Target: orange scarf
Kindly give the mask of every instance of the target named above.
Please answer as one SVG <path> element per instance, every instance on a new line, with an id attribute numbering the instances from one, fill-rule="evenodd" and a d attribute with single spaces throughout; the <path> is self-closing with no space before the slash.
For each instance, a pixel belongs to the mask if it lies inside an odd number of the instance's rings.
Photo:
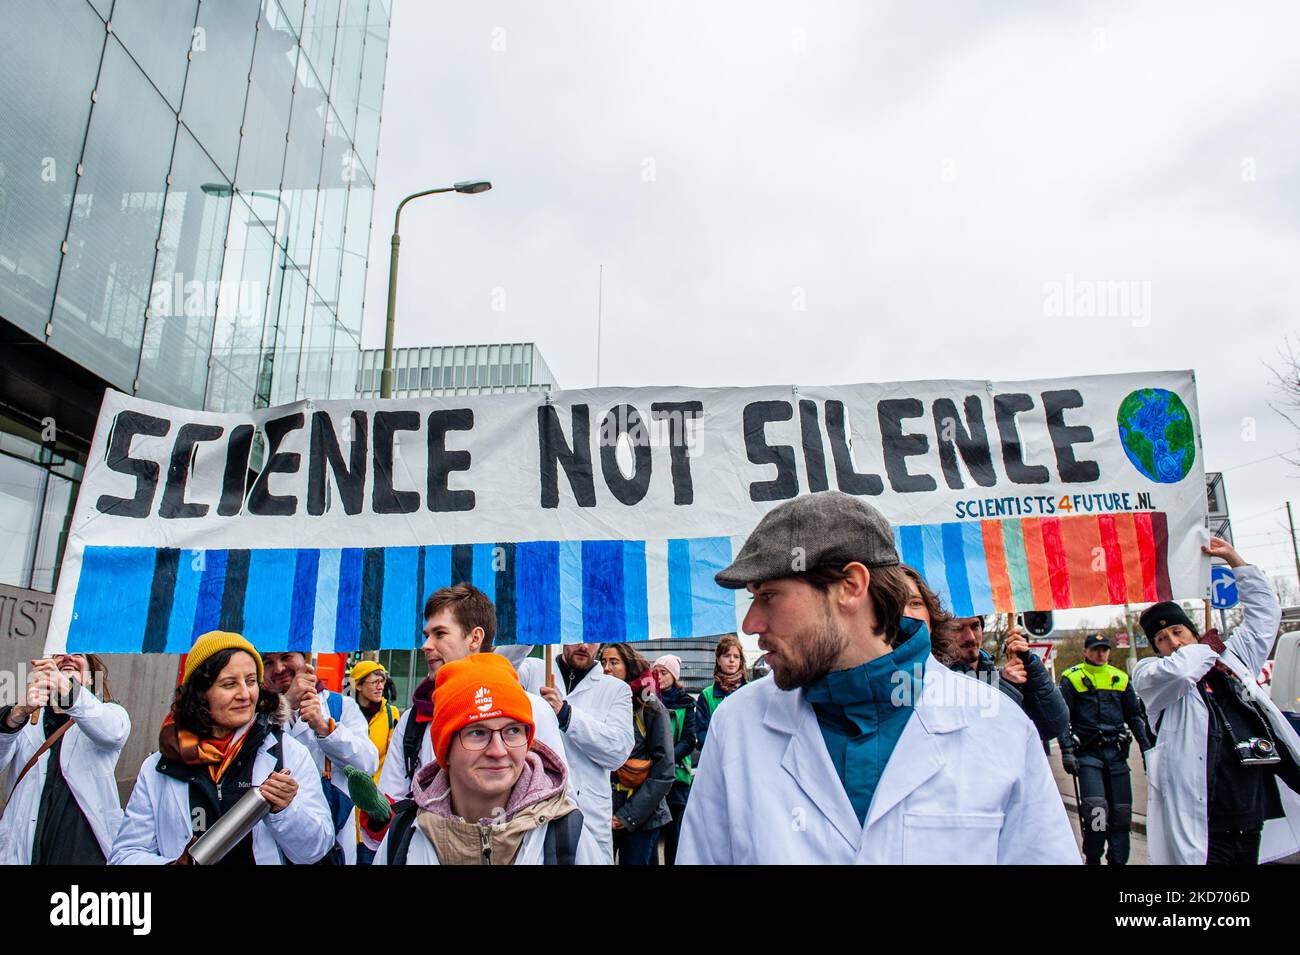
<path id="1" fill-rule="evenodd" d="M 165 719 L 160 734 L 160 749 L 165 757 L 189 765 L 207 765 L 208 771 L 214 783 L 219 783 L 223 774 L 238 754 L 247 735 L 246 728 L 231 734 L 222 739 L 209 738 L 201 739 L 193 732 L 175 726 L 173 715 L 169 714 Z"/>

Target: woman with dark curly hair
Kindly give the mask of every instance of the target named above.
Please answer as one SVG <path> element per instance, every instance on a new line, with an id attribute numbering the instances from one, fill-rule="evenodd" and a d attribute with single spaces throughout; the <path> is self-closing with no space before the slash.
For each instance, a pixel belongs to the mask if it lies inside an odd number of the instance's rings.
<path id="1" fill-rule="evenodd" d="M 144 761 L 111 852 L 110 864 L 188 864 L 190 846 L 254 786 L 271 805 L 271 812 L 225 855 L 220 864 L 311 864 L 326 856 L 334 843 L 334 828 L 310 753 L 301 743 L 281 732 L 279 695 L 262 687 L 263 669 L 261 657 L 249 642 L 237 634 L 214 631 L 199 637 L 187 656 L 182 681 L 159 736 L 159 751 Z"/>

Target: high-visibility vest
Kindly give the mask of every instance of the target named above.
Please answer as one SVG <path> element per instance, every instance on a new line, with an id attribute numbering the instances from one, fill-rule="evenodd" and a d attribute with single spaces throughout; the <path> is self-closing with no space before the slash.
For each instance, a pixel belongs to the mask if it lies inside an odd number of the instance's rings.
<path id="1" fill-rule="evenodd" d="M 1077 664 L 1064 671 L 1063 677 L 1068 680 L 1076 691 L 1081 694 L 1094 690 L 1109 690 L 1122 693 L 1127 689 L 1129 681 L 1128 674 L 1123 670 L 1108 664 L 1099 667 Z"/>

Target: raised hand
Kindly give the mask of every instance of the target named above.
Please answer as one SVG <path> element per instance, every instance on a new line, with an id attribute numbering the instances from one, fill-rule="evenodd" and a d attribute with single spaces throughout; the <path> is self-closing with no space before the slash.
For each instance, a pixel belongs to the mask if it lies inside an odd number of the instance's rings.
<path id="1" fill-rule="evenodd" d="M 563 700 L 555 687 L 551 686 L 544 686 L 538 690 L 543 699 L 550 705 L 558 716 L 563 706 Z"/>
<path id="2" fill-rule="evenodd" d="M 49 705 L 56 683 L 55 677 L 57 672 L 53 668 L 52 660 L 34 660 L 32 664 L 32 669 L 28 679 L 25 701 L 28 714 L 35 710 Z"/>
<path id="3" fill-rule="evenodd" d="M 1204 554 L 1224 560 L 1232 568 L 1243 566 L 1247 563 L 1229 542 L 1221 538 L 1212 536 L 1209 542 L 1201 547 Z"/>
<path id="4" fill-rule="evenodd" d="M 314 692 L 316 685 L 316 676 L 314 667 L 307 663 L 295 676 L 286 693 L 286 698 L 291 712 L 299 709 L 303 695 L 307 692 Z"/>
<path id="5" fill-rule="evenodd" d="M 1029 644 L 1019 630 L 1013 626 L 1010 630 L 1005 648 L 1008 659 L 1021 653 L 1031 653 Z"/>
<path id="6" fill-rule="evenodd" d="M 302 694 L 299 704 L 298 711 L 300 718 L 306 722 L 318 736 L 326 736 L 329 732 L 329 724 L 322 707 L 319 695 L 314 688 Z"/>
<path id="7" fill-rule="evenodd" d="M 1011 656 L 1001 671 L 1001 678 L 1007 680 L 1013 684 L 1022 685 L 1026 683 L 1028 678 L 1027 674 L 1027 670 L 1023 661 L 1017 656 Z"/>

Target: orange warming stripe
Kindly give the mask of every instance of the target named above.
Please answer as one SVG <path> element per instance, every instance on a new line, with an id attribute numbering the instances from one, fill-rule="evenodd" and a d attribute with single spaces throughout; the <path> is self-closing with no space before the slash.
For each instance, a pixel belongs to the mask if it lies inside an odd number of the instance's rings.
<path id="1" fill-rule="evenodd" d="M 1060 526 L 1073 604 L 1076 608 L 1107 605 L 1111 603 L 1106 571 L 1107 564 L 1102 544 L 1099 522 L 1097 516 L 1078 516 L 1061 519 Z"/>
<path id="2" fill-rule="evenodd" d="M 1021 520 L 1021 524 L 1034 603 L 1032 610 L 1049 610 L 1054 608 L 1053 594 L 1044 546 L 1041 524 L 1039 518 L 1026 517 Z"/>
<path id="3" fill-rule="evenodd" d="M 1122 555 L 1125 586 L 1125 601 L 1133 603 L 1145 602 L 1145 593 L 1141 560 L 1134 514 L 1130 512 L 1115 514 L 1115 529 L 1119 550 Z"/>
<path id="4" fill-rule="evenodd" d="M 995 520 L 983 520 L 981 524 L 988 573 L 995 611 L 1000 613 L 1014 611 L 1014 602 L 1003 542 L 1002 522 Z"/>

